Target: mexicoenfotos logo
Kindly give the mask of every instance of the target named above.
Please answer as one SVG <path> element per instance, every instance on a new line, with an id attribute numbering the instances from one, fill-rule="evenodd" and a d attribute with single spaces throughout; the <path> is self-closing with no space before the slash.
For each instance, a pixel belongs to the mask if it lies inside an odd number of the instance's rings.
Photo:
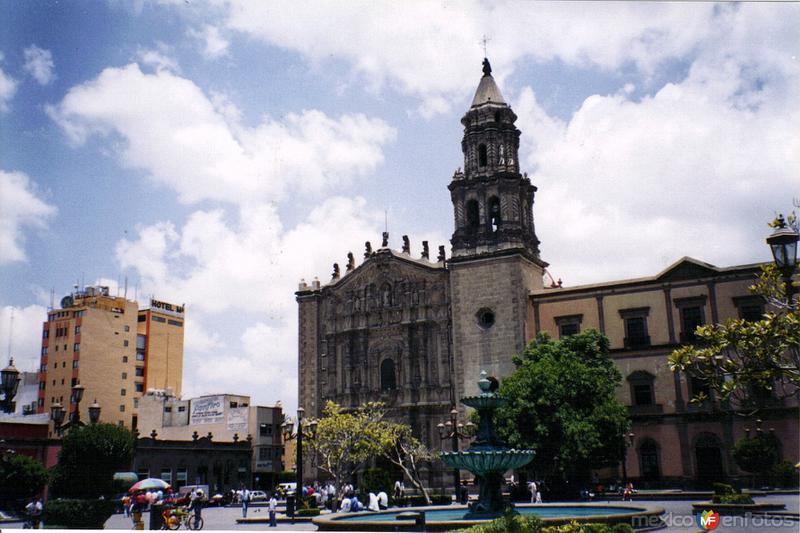
<path id="1" fill-rule="evenodd" d="M 698 525 L 706 531 L 710 531 L 716 529 L 720 522 L 720 515 L 712 510 L 706 510 L 701 513 L 697 514 L 697 521 Z"/>

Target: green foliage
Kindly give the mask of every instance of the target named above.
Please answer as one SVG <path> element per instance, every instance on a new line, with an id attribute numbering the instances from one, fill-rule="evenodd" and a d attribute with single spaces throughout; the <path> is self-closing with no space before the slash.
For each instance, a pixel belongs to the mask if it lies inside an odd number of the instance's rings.
<path id="1" fill-rule="evenodd" d="M 774 465 L 769 474 L 770 477 L 774 486 L 785 488 L 797 488 L 800 484 L 800 471 L 789 461 L 782 461 Z"/>
<path id="2" fill-rule="evenodd" d="M 109 496 L 113 494 L 114 488 L 113 475 L 116 471 L 129 469 L 133 457 L 134 441 L 133 433 L 125 428 L 110 424 L 95 424 L 71 429 L 63 439 L 58 465 L 54 468 L 51 487 L 54 494 L 60 497 L 80 498 L 81 497 L 96 498 L 102 495 Z"/>
<path id="3" fill-rule="evenodd" d="M 385 470 L 380 468 L 371 468 L 364 472 L 361 484 L 361 488 L 367 493 L 372 492 L 376 494 L 382 491 L 389 493 L 392 485 L 389 473 Z"/>
<path id="4" fill-rule="evenodd" d="M 714 495 L 720 495 L 718 496 L 737 494 L 738 492 L 733 486 L 725 483 L 713 483 L 712 486 L 714 491 Z"/>
<path id="5" fill-rule="evenodd" d="M 627 410 L 615 397 L 615 389 L 621 384 L 621 376 L 609 355 L 609 340 L 594 329 L 556 341 L 543 334 L 528 345 L 523 354 L 514 358 L 517 370 L 502 382 L 500 393 L 511 401 L 508 405 L 499 409 L 495 417 L 497 432 L 511 447 L 536 449 L 536 455 L 531 465 L 536 471 L 548 473 L 555 477 L 588 478 L 588 469 L 617 464 L 621 457 L 624 444 L 621 436 L 629 426 Z"/>
<path id="6" fill-rule="evenodd" d="M 116 505 L 115 501 L 94 499 L 89 500 L 73 499 L 51 499 L 46 502 L 43 515 L 44 522 L 50 527 L 56 526 L 62 529 L 103 529 L 105 523 L 114 512 Z"/>
<path id="7" fill-rule="evenodd" d="M 747 494 L 735 494 L 716 495 L 716 493 L 712 498 L 712 503 L 725 504 L 737 504 L 742 505 L 753 504 L 754 502 L 751 496 Z"/>
<path id="8" fill-rule="evenodd" d="M 430 502 L 426 501 L 425 497 L 421 495 L 411 495 L 398 498 L 392 497 L 392 505 L 400 507 L 417 507 L 431 505 L 448 505 L 452 504 L 452 497 L 447 494 L 431 494 L 429 496 Z"/>
<path id="9" fill-rule="evenodd" d="M 520 515 L 510 511 L 499 518 L 487 523 L 460 530 L 463 533 L 633 533 L 633 528 L 627 524 L 580 523 L 574 522 L 558 526 L 545 526 L 537 516 L 531 515 Z"/>
<path id="10" fill-rule="evenodd" d="M 784 285 L 774 264 L 764 265 L 757 282 L 751 287 L 751 291 L 762 296 L 779 311 L 766 313 L 760 321 L 751 322 L 740 319 L 729 319 L 721 324 L 700 326 L 695 331 L 696 344 L 681 347 L 670 355 L 668 363 L 672 372 L 684 372 L 701 379 L 723 400 L 736 399 L 742 407 L 757 409 L 772 398 L 779 398 L 793 395 L 800 384 L 800 310 L 787 308 Z M 694 398 L 695 403 L 705 398 Z"/>
<path id="11" fill-rule="evenodd" d="M 766 473 L 774 467 L 780 460 L 780 443 L 777 437 L 770 433 L 761 433 L 752 438 L 741 438 L 735 444 L 733 452 L 733 457 L 737 465 L 744 471 L 756 474 L 762 474 Z"/>
<path id="12" fill-rule="evenodd" d="M 0 457 L 0 500 L 5 501 L 16 499 L 27 499 L 40 493 L 48 479 L 48 472 L 41 462 L 28 456 L 17 454 L 5 454 Z"/>
<path id="13" fill-rule="evenodd" d="M 315 507 L 313 508 L 302 508 L 297 511 L 296 515 L 300 517 L 314 517 L 320 515 L 320 509 Z"/>
<path id="14" fill-rule="evenodd" d="M 385 415 L 382 404 L 369 403 L 349 413 L 336 403 L 328 401 L 323 411 L 323 416 L 318 422 L 315 433 L 304 441 L 304 446 L 308 446 L 316 461 L 316 466 L 330 475 L 338 487 L 349 480 L 367 459 L 381 452 L 381 448 L 377 433 L 377 423 Z"/>

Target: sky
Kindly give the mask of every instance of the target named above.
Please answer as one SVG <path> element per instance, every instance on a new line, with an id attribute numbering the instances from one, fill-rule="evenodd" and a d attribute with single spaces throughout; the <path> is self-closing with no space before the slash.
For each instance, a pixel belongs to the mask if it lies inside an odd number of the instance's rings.
<path id="1" fill-rule="evenodd" d="M 387 224 L 393 249 L 408 235 L 416 255 L 423 239 L 448 248 L 454 219 L 447 184 L 462 163 L 460 123 L 480 79 L 484 47 L 500 90 L 519 118 L 521 165 L 537 188 L 533 218 L 549 273 L 567 286 L 654 275 L 685 255 L 722 267 L 770 260 L 767 223 L 800 197 L 800 3 L 522 2 L 433 1 L 375 2 L 126 1 L 62 2 L 0 0 L 0 349 L 24 371 L 38 367 L 41 328 L 54 290 L 56 304 L 77 285 L 106 285 L 144 303 L 150 298 L 186 305 L 183 397 L 217 393 L 250 394 L 254 403 L 269 405 L 279 401 L 292 412 L 297 404 L 297 307 L 293 296 L 301 279 L 329 281 L 334 261 L 344 266 L 348 250 L 360 259 L 365 240 L 377 245 Z"/>

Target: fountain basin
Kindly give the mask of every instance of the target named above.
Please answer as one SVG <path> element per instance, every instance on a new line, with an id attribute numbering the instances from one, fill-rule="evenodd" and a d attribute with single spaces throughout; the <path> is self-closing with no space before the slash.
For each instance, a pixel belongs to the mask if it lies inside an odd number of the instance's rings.
<path id="1" fill-rule="evenodd" d="M 441 452 L 440 457 L 444 463 L 452 468 L 465 469 L 481 477 L 494 472 L 502 473 L 510 469 L 518 468 L 528 463 L 533 459 L 535 452 L 531 450 L 499 449 L 499 450 L 464 451 L 454 452 Z"/>
<path id="2" fill-rule="evenodd" d="M 477 410 L 494 409 L 505 405 L 508 403 L 508 399 L 494 394 L 481 394 L 483 395 L 466 397 L 461 399 L 461 403 Z"/>
<path id="3" fill-rule="evenodd" d="M 419 531 L 413 520 L 398 520 L 397 516 L 402 513 L 415 512 L 424 512 L 426 520 L 425 531 L 445 531 L 465 528 L 480 524 L 486 524 L 488 520 L 465 519 L 463 516 L 467 508 L 461 505 L 401 508 L 389 511 L 352 513 L 337 513 L 314 518 L 313 522 L 320 531 Z M 649 529 L 663 527 L 661 516 L 664 512 L 664 508 L 641 504 L 634 505 L 560 504 L 517 505 L 515 509 L 521 514 L 526 515 L 534 514 L 540 517 L 543 523 L 549 526 L 565 525 L 571 522 L 586 523 L 626 523 L 637 529 Z"/>

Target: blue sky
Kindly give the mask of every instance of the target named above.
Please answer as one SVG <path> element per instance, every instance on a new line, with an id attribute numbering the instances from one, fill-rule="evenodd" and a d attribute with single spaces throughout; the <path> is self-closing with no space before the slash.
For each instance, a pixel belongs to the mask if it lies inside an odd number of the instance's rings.
<path id="1" fill-rule="evenodd" d="M 328 281 L 332 262 L 344 263 L 348 250 L 360 257 L 365 239 L 378 243 L 387 212 L 392 247 L 407 233 L 417 254 L 424 239 L 447 246 L 453 223 L 447 183 L 462 162 L 460 122 L 480 78 L 484 35 L 497 82 L 520 119 L 522 164 L 538 187 L 534 214 L 543 257 L 566 285 L 652 275 L 686 254 L 720 266 L 768 260 L 765 223 L 800 195 L 799 4 L 438 2 L 309 2 L 299 3 L 179 0 L 158 2 L 0 2 L 0 346 L 8 347 L 11 310 L 15 316 L 12 351 L 21 368 L 35 369 L 41 328 L 52 287 L 58 301 L 77 281 L 115 285 L 127 276 L 129 293 L 187 304 L 185 395 L 220 392 L 250 393 L 256 402 L 296 406 L 296 308 L 292 294 L 301 278 Z"/>

